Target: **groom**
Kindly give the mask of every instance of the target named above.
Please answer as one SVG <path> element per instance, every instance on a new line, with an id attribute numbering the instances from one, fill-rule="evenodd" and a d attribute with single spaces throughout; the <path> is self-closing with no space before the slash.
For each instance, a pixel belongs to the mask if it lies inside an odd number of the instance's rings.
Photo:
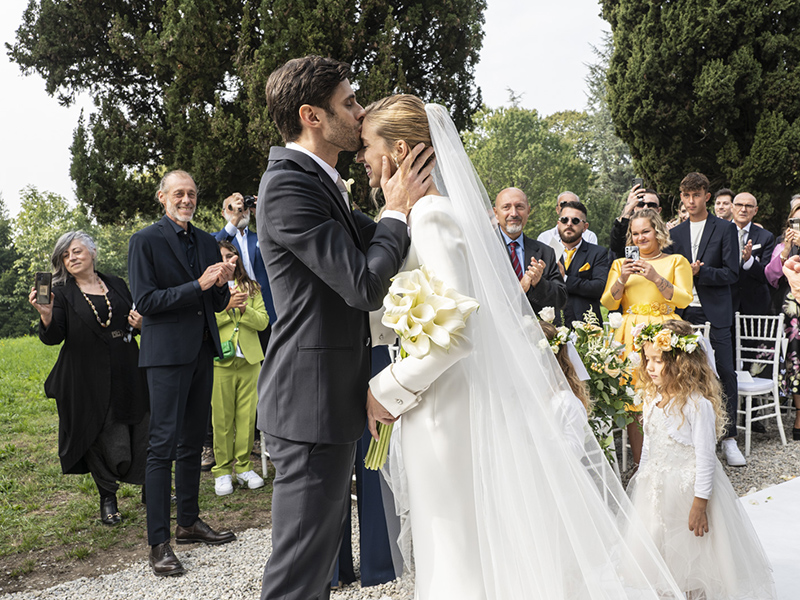
<path id="1" fill-rule="evenodd" d="M 268 109 L 287 147 L 273 147 L 259 189 L 257 216 L 259 243 L 273 293 L 277 317 L 259 379 L 258 428 L 266 433 L 267 447 L 276 470 L 272 504 L 272 553 L 265 567 L 261 599 L 310 600 L 329 598 L 333 570 L 350 504 L 351 475 L 356 443 L 364 431 L 371 348 L 368 311 L 379 309 L 392 277 L 398 272 L 409 244 L 406 216 L 429 183 L 432 149 L 418 146 L 391 179 L 388 159 L 383 160 L 382 186 L 386 197 L 386 209 L 379 224 L 350 208 L 348 194 L 335 167 L 340 151 L 354 152 L 361 148 L 360 130 L 364 114 L 349 83 L 350 65 L 326 58 L 310 56 L 289 61 L 270 75 L 266 87 Z M 382 418 L 392 420 L 385 408 L 368 407 Z"/>

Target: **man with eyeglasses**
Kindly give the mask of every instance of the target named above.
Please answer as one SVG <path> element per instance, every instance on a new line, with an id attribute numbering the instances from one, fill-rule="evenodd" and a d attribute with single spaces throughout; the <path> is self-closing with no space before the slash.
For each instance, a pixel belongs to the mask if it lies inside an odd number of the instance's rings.
<path id="1" fill-rule="evenodd" d="M 580 202 L 579 196 L 570 191 L 564 191 L 557 196 L 556 209 L 557 217 L 561 216 L 562 207 L 568 202 Z M 537 241 L 550 246 L 552 240 L 559 240 L 558 226 L 556 226 L 551 229 L 546 230 L 538 235 Z M 583 235 L 583 239 L 593 244 L 597 244 L 597 238 L 596 234 L 587 228 Z"/>
<path id="2" fill-rule="evenodd" d="M 743 314 L 764 315 L 771 314 L 771 302 L 770 289 L 763 270 L 771 259 L 775 244 L 774 235 L 752 222 L 758 211 L 758 205 L 755 196 L 745 191 L 735 196 L 733 203 L 733 222 L 737 228 L 740 257 L 740 270 L 738 284 L 732 288 L 733 296 L 733 310 Z"/>
<path id="3" fill-rule="evenodd" d="M 661 214 L 660 198 L 657 193 L 651 189 L 645 189 L 641 185 L 637 184 L 631 188 L 628 198 L 620 216 L 613 222 L 609 240 L 609 250 L 613 255 L 611 259 L 624 258 L 624 249 L 626 245 L 627 233 L 630 220 L 635 213 L 644 208 L 651 208 Z"/>
<path id="4" fill-rule="evenodd" d="M 588 227 L 587 210 L 583 203 L 572 201 L 563 204 L 557 227 L 565 252 L 557 265 L 566 285 L 567 299 L 563 311 L 563 321 L 557 312 L 556 325 L 565 324 L 569 326 L 574 321 L 583 319 L 583 315 L 589 310 L 593 311 L 601 324 L 603 320 L 600 305 L 600 299 L 605 287 L 610 265 L 606 248 L 589 242 L 582 237 Z"/>
<path id="5" fill-rule="evenodd" d="M 558 268 L 554 250 L 548 245 L 524 236 L 523 230 L 530 214 L 530 206 L 526 194 L 517 188 L 510 187 L 503 190 L 498 194 L 495 201 L 494 212 L 498 222 L 500 237 L 505 247 L 516 275 L 535 313 L 547 306 L 554 307 L 557 315 L 563 307 L 567 298 L 566 288 Z"/>
<path id="6" fill-rule="evenodd" d="M 733 203 L 734 195 L 733 191 L 727 188 L 720 188 L 715 194 L 715 199 L 714 214 L 719 218 L 729 221 L 733 221 Z"/>

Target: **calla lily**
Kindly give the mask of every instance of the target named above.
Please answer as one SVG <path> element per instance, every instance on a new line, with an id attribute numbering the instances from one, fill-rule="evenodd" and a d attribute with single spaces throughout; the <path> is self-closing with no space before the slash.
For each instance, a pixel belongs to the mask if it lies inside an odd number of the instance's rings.
<path id="1" fill-rule="evenodd" d="M 412 338 L 403 338 L 401 341 L 402 348 L 409 354 L 407 355 L 417 358 L 422 358 L 430 353 L 430 339 L 425 335 L 418 335 Z"/>

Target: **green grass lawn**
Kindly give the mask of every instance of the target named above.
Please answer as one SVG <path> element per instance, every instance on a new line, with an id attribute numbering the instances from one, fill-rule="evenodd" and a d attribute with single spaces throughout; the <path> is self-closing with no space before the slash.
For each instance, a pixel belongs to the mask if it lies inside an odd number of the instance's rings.
<path id="1" fill-rule="evenodd" d="M 114 547 L 146 546 L 146 515 L 138 486 L 123 484 L 118 493 L 119 506 L 123 519 L 121 526 L 109 527 L 99 522 L 99 500 L 96 488 L 90 475 L 65 475 L 61 473 L 57 447 L 58 418 L 55 400 L 44 397 L 43 384 L 57 357 L 59 347 L 47 347 L 34 337 L 0 339 L 0 563 L 3 567 L 0 580 L 22 576 L 35 569 L 39 555 L 48 554 L 50 560 L 71 561 L 97 560 L 101 550 Z M 232 495 L 220 498 L 214 495 L 211 473 L 204 473 L 201 481 L 200 514 L 213 525 L 217 523 L 235 531 L 268 524 L 271 501 L 271 477 L 260 491 L 238 490 Z M 254 466 L 260 472 L 260 463 Z"/>

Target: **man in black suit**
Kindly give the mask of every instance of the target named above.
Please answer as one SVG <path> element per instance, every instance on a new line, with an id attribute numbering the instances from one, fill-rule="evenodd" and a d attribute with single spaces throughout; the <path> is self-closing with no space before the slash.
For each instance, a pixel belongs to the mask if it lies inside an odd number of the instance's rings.
<path id="1" fill-rule="evenodd" d="M 583 240 L 582 235 L 588 226 L 586 206 L 579 202 L 572 201 L 564 204 L 558 222 L 558 231 L 561 241 L 565 248 L 565 253 L 557 265 L 566 285 L 567 299 L 563 311 L 563 322 L 557 312 L 557 324 L 565 323 L 568 328 L 574 320 L 583 320 L 583 316 L 587 311 L 592 310 L 601 324 L 603 320 L 600 305 L 600 298 L 605 288 L 610 267 L 607 249 Z"/>
<path id="2" fill-rule="evenodd" d="M 526 194 L 521 190 L 512 187 L 502 190 L 495 199 L 494 213 L 498 221 L 501 237 L 521 285 L 535 313 L 547 306 L 553 307 L 557 314 L 563 308 L 566 301 L 566 287 L 558 268 L 554 250 L 549 246 L 525 236 L 523 230 L 530 214 L 530 207 Z"/>
<path id="3" fill-rule="evenodd" d="M 744 192 L 734 196 L 732 219 L 737 228 L 740 256 L 740 268 L 738 284 L 733 287 L 733 310 L 747 315 L 767 315 L 771 313 L 771 299 L 770 288 L 764 273 L 765 266 L 770 262 L 775 245 L 774 235 L 752 222 L 758 211 L 757 199 L 750 193 Z"/>
<path id="4" fill-rule="evenodd" d="M 737 285 L 739 273 L 739 252 L 736 229 L 733 223 L 718 218 L 708 212 L 707 204 L 710 199 L 708 179 L 702 173 L 689 173 L 680 183 L 681 199 L 689 215 L 688 219 L 670 231 L 673 242 L 672 252 L 683 254 L 691 264 L 694 284 L 692 303 L 683 311 L 683 319 L 695 324 L 711 323 L 710 340 L 714 351 L 717 370 L 727 402 L 728 423 L 722 445 L 727 463 L 731 466 L 745 466 L 745 460 L 736 443 L 737 428 L 738 386 L 733 364 L 733 342 L 730 334 L 733 320 L 732 288 Z"/>
<path id="5" fill-rule="evenodd" d="M 388 160 L 381 178 L 387 205 L 379 224 L 350 208 L 348 194 L 335 167 L 340 152 L 360 150 L 360 131 L 364 113 L 349 83 L 350 66 L 331 59 L 310 56 L 291 60 L 271 74 L 266 85 L 268 109 L 287 147 L 273 147 L 259 189 L 257 216 L 259 244 L 272 288 L 277 316 L 259 380 L 258 427 L 263 431 L 276 472 L 272 505 L 272 553 L 266 565 L 262 585 L 262 599 L 305 600 L 327 598 L 350 503 L 350 490 L 356 443 L 364 431 L 367 413 L 387 424 L 395 419 L 374 400 L 367 400 L 371 347 L 368 311 L 378 309 L 409 245 L 406 215 L 428 184 L 433 162 L 426 165 L 434 150 L 418 146 L 390 179 Z"/>
<path id="6" fill-rule="evenodd" d="M 150 565 L 156 575 L 180 575 L 184 569 L 170 547 L 170 526 L 171 468 L 174 460 L 177 503 L 176 541 L 180 544 L 200 542 L 218 544 L 234 541 L 232 532 L 216 532 L 199 518 L 198 500 L 201 453 L 211 400 L 214 355 L 222 355 L 215 313 L 225 309 L 230 297 L 227 284 L 233 273 L 233 265 L 221 261 L 220 253 L 212 236 L 192 226 L 190 222 L 196 209 L 197 189 L 192 177 L 184 171 L 171 171 L 161 181 L 157 197 L 167 213 L 160 221 L 134 234 L 130 239 L 128 265 L 132 293 L 137 309 L 143 316 L 139 366 L 146 368 L 151 412 L 146 477 L 148 542 L 150 546 Z"/>

